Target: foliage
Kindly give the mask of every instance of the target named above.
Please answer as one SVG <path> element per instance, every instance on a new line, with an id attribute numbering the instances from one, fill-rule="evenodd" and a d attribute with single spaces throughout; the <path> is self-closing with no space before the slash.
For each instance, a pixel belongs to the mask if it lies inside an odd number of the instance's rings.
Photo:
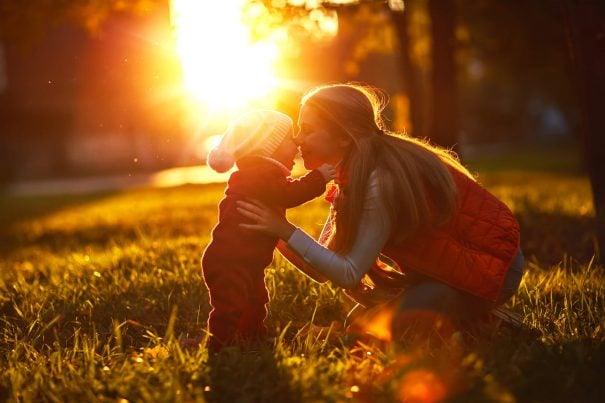
<path id="1" fill-rule="evenodd" d="M 602 268 L 591 265 L 587 256 L 576 256 L 576 251 L 548 227 L 564 216 L 561 226 L 574 225 L 593 215 L 587 179 L 576 175 L 482 170 L 480 180 L 514 209 L 524 225 L 523 245 L 530 261 L 519 293 L 508 306 L 523 315 L 526 330 L 482 325 L 476 329 L 457 333 L 445 342 L 393 345 L 382 349 L 368 344 L 350 348 L 339 339 L 306 335 L 299 330 L 309 322 L 325 326 L 346 316 L 345 299 L 336 287 L 316 284 L 292 269 L 283 259 L 277 258 L 267 271 L 267 283 L 271 296 L 269 324 L 275 338 L 273 345 L 246 352 L 232 349 L 210 358 L 204 349 L 183 350 L 177 338 L 202 335 L 209 306 L 198 261 L 216 218 L 216 203 L 222 196 L 222 185 L 188 186 L 170 189 L 142 189 L 125 192 L 58 198 L 1 198 L 2 233 L 0 292 L 0 399 L 12 401 L 301 401 L 382 401 L 407 400 L 427 401 L 441 397 L 454 401 L 597 401 L 605 392 L 599 375 L 604 370 L 605 280 Z M 289 217 L 315 236 L 319 232 L 327 205 L 318 200 L 291 211 Z"/>
<path id="2" fill-rule="evenodd" d="M 25 2 L 17 0 L 4 0 L 0 5 L 0 38 L 28 42 L 43 35 L 46 30 L 63 21 L 70 21 L 92 32 L 96 32 L 111 13 L 121 12 L 139 15 L 148 13 L 162 4 L 160 0 L 138 0 L 134 1 L 116 0 L 85 0 L 81 1 L 65 0 L 38 0 Z"/>
<path id="3" fill-rule="evenodd" d="M 561 2 L 547 2 L 532 0 L 522 2 L 466 1 L 462 0 L 459 9 L 460 30 L 458 34 L 460 49 L 462 119 L 466 123 L 464 128 L 473 142 L 508 141 L 525 138 L 546 140 L 564 136 L 576 135 L 578 128 L 578 113 L 571 74 L 570 57 L 568 53 Z"/>

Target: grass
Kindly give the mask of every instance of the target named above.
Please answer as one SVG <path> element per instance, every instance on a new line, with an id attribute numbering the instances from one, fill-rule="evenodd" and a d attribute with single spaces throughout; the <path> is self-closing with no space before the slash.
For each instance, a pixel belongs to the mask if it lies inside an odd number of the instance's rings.
<path id="1" fill-rule="evenodd" d="M 458 332 L 444 343 L 391 344 L 381 350 L 372 345 L 348 348 L 339 340 L 303 335 L 299 330 L 309 322 L 325 326 L 346 316 L 346 298 L 336 287 L 315 284 L 277 257 L 267 271 L 267 283 L 271 297 L 269 325 L 276 338 L 273 346 L 250 352 L 227 350 L 213 358 L 204 350 L 182 350 L 177 339 L 202 334 L 209 307 L 198 261 L 216 220 L 216 204 L 222 196 L 223 185 L 190 186 L 168 189 L 145 189 L 83 196 L 0 199 L 2 229 L 0 236 L 0 401 L 275 401 L 429 401 L 441 398 L 451 401 L 567 401 L 582 402 L 603 400 L 605 393 L 601 375 L 605 369 L 605 271 L 591 262 L 593 247 L 592 207 L 588 182 L 584 177 L 573 174 L 492 169 L 479 174 L 479 180 L 512 208 L 522 224 L 522 245 L 530 262 L 519 292 L 507 306 L 522 315 L 527 329 L 483 326 L 472 332 Z M 319 199 L 289 212 L 291 219 L 313 235 L 318 235 L 327 206 Z"/>

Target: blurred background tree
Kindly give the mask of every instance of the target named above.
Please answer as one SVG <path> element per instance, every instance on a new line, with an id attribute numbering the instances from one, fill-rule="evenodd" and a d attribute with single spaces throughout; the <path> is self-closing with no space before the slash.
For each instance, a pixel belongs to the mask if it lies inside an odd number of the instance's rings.
<path id="1" fill-rule="evenodd" d="M 582 120 L 581 133 L 584 145 L 588 171 L 591 180 L 596 217 L 599 246 L 598 251 L 602 262 L 605 251 L 605 2 L 593 0 L 594 1 L 563 0 L 562 4 L 568 35 L 570 53 L 574 61 L 577 96 L 580 104 Z"/>
<path id="2" fill-rule="evenodd" d="M 158 0 L 35 0 L 25 2 L 18 0 L 3 0 L 0 4 L 0 34 L 3 39 L 28 44 L 43 37 L 50 29 L 67 21 L 86 29 L 91 33 L 98 32 L 105 20 L 113 13 L 129 13 L 137 15 L 144 15 L 149 13 L 159 6 L 165 5 L 166 1 Z"/>

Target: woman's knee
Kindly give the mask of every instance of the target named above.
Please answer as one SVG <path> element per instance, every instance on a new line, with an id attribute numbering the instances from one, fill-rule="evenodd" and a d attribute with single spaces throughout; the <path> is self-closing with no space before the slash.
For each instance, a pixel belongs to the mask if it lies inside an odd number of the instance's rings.
<path id="1" fill-rule="evenodd" d="M 524 273 L 525 263 L 524 257 L 522 252 L 520 248 L 519 248 L 515 257 L 505 277 L 501 291 L 499 296 L 497 300 L 498 305 L 502 304 L 514 295 L 518 289 L 522 279 Z"/>
<path id="2" fill-rule="evenodd" d="M 435 282 L 426 282 L 418 284 L 406 290 L 402 296 L 398 307 L 400 311 L 411 310 L 421 310 L 439 312 L 446 312 L 452 310 L 460 303 L 457 301 L 463 297 L 459 291 L 443 283 Z"/>
<path id="3" fill-rule="evenodd" d="M 406 291 L 399 302 L 393 321 L 393 332 L 398 338 L 410 331 L 424 334 L 432 332 L 436 332 L 442 335 L 447 335 L 452 333 L 463 323 L 484 314 L 491 306 L 488 301 L 485 301 L 440 282 L 433 281 L 419 284 Z"/>

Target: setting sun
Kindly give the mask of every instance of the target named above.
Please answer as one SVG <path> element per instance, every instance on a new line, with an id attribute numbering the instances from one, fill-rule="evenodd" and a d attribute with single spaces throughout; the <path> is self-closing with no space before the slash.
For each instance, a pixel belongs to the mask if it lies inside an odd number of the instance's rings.
<path id="1" fill-rule="evenodd" d="M 172 19 L 176 30 L 177 50 L 180 55 L 186 90 L 198 101 L 211 108 L 222 108 L 237 107 L 249 101 L 266 97 L 277 84 L 273 67 L 278 55 L 278 44 L 268 41 L 252 41 L 249 27 L 243 22 L 243 11 L 246 0 L 234 0 L 213 2 L 194 0 L 172 0 Z"/>

